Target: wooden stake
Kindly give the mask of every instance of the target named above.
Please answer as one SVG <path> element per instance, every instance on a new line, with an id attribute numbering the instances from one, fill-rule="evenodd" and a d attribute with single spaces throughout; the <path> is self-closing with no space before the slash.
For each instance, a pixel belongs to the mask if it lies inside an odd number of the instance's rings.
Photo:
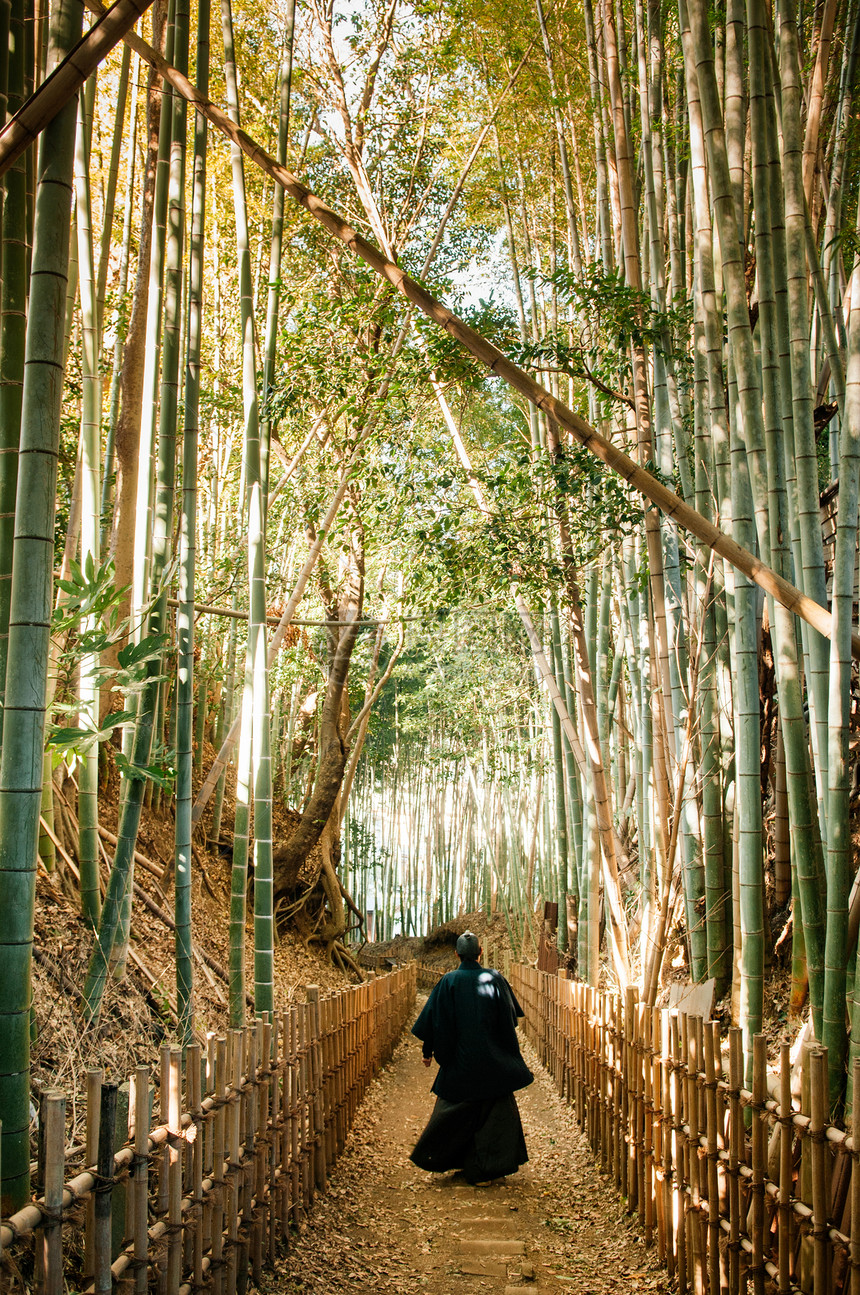
<path id="1" fill-rule="evenodd" d="M 112 1189 L 114 1174 L 114 1140 L 116 1115 L 117 1087 L 116 1083 L 104 1083 L 101 1088 L 97 1166 L 98 1177 L 95 1193 L 94 1228 L 94 1285 L 95 1295 L 111 1295 L 113 1287 L 111 1269 L 111 1219 Z"/>
<path id="2" fill-rule="evenodd" d="M 149 1149 L 148 1131 L 150 1120 L 149 1097 L 149 1069 L 145 1066 L 138 1066 L 134 1073 L 134 1158 L 132 1166 L 133 1191 L 132 1196 L 134 1261 L 135 1265 L 134 1284 L 136 1295 L 146 1295 L 148 1287 L 148 1219 L 149 1197 L 148 1189 L 149 1169 L 148 1153 Z"/>
<path id="3" fill-rule="evenodd" d="M 44 1218 L 40 1241 L 43 1257 L 44 1295 L 62 1295 L 64 1287 L 63 1271 L 62 1222 L 64 1173 L 65 1112 L 66 1098 L 59 1090 L 49 1090 L 44 1095 L 43 1107 L 44 1125 Z"/>

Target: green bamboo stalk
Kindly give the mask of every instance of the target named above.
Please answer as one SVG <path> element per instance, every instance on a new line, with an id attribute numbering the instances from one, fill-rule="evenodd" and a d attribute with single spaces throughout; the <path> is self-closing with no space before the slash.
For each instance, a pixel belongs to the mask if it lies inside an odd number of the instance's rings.
<path id="1" fill-rule="evenodd" d="M 101 337 L 103 325 L 105 298 L 111 248 L 113 240 L 113 224 L 116 205 L 120 154 L 122 149 L 126 107 L 128 96 L 131 50 L 128 45 L 123 45 L 122 55 L 116 93 L 114 127 L 105 188 L 102 221 L 102 230 L 95 290 L 98 309 L 98 329 Z"/>
<path id="2" fill-rule="evenodd" d="M 129 934 L 135 846 L 142 808 L 150 781 L 142 771 L 149 765 L 160 705 L 159 664 L 155 659 L 149 663 L 146 682 L 140 693 L 129 755 L 130 769 L 124 772 L 118 838 L 98 930 L 82 995 L 84 1020 L 92 1021 L 99 1012 L 109 969 L 113 962 L 115 976 L 123 975 Z M 152 540 L 152 587 L 160 590 L 172 549 L 177 381 L 179 357 L 179 306 L 182 224 L 181 145 L 175 140 L 170 177 L 171 214 L 164 337 L 165 356 L 158 449 L 158 498 L 154 516 Z M 148 634 L 160 637 L 167 624 L 166 590 L 162 590 L 152 607 L 147 626 Z M 187 61 L 187 11 L 184 0 L 177 0 L 167 42 L 172 50 L 174 37 L 184 41 Z M 165 110 L 161 117 L 165 140 L 173 139 L 173 115 Z M 159 249 L 153 248 L 153 260 L 160 259 Z M 165 95 L 161 106 L 173 107 Z M 138 525 L 143 523 L 145 511 L 138 514 Z M 182 58 L 182 43 L 177 50 Z"/>
<path id="3" fill-rule="evenodd" d="M 126 144 L 125 168 L 126 172 L 126 186 L 120 261 L 117 289 L 117 305 L 113 313 L 111 328 L 114 332 L 114 344 L 106 426 L 104 471 L 102 485 L 102 516 L 106 519 L 113 485 L 115 442 L 119 411 L 120 385 L 124 338 L 120 323 L 119 303 L 125 300 L 128 288 L 131 241 L 131 231 L 138 122 L 137 109 L 141 61 L 136 57 L 131 92 L 131 121 Z"/>
<path id="4" fill-rule="evenodd" d="M 780 58 L 783 149 L 782 154 L 785 209 L 787 287 L 788 293 L 792 384 L 792 440 L 790 448 L 791 465 L 796 477 L 795 523 L 798 530 L 801 565 L 794 575 L 797 583 L 821 605 L 827 605 L 819 506 L 818 470 L 813 411 L 814 402 L 809 357 L 810 342 L 806 242 L 807 212 L 802 170 L 803 139 L 801 117 L 803 99 L 795 8 L 793 0 L 779 6 Z M 824 638 L 813 632 L 804 632 L 809 700 L 821 836 L 827 840 L 827 819 L 823 811 L 828 780 L 827 765 L 828 648 Z"/>
<path id="5" fill-rule="evenodd" d="M 832 590 L 833 636 L 830 655 L 830 686 L 828 784 L 827 899 L 828 916 L 825 955 L 824 1043 L 828 1044 L 831 1107 L 837 1103 L 844 1083 L 845 1040 L 844 1021 L 846 980 L 848 895 L 853 872 L 853 849 L 851 840 L 849 743 L 851 702 L 850 693 L 851 667 L 850 635 L 853 617 L 858 519 L 860 515 L 860 261 L 854 263 L 846 372 L 845 405 L 840 438 L 840 475 Z M 851 1061 L 857 1052 L 856 1038 Z M 860 231 L 860 209 L 856 228 Z"/>
<path id="6" fill-rule="evenodd" d="M 172 96 L 163 90 L 160 105 L 158 143 L 152 216 L 152 243 L 149 272 L 148 303 L 142 387 L 142 413 L 139 431 L 138 470 L 136 492 L 131 612 L 135 634 L 141 634 L 143 612 L 154 584 L 150 574 L 151 538 L 153 527 L 152 507 L 156 458 L 156 438 L 163 310 L 167 219 L 169 192 L 172 118 L 171 111 Z M 166 60 L 172 64 L 175 33 L 175 0 L 168 0 L 168 16 L 165 45 Z"/>
<path id="7" fill-rule="evenodd" d="M 84 570 L 98 571 L 100 561 L 100 506 L 99 473 L 101 457 L 101 383 L 99 371 L 99 329 L 92 233 L 88 139 L 91 134 L 91 107 L 95 86 L 92 81 L 80 92 L 75 159 L 76 218 L 82 353 L 82 401 L 80 439 L 81 481 L 81 559 Z M 98 817 L 99 756 L 97 743 L 91 742 L 80 768 L 78 778 L 79 859 L 82 913 L 89 927 L 96 928 L 100 913 Z M 80 696 L 79 725 L 84 732 L 94 733 L 99 727 L 99 691 L 97 678 L 99 656 L 89 654 L 81 661 L 79 690 Z M 92 632 L 96 626 L 94 615 L 85 619 L 84 630 Z"/>
<path id="8" fill-rule="evenodd" d="M 255 1010 L 261 1012 L 274 1011 L 272 827 L 270 730 L 266 637 L 265 550 L 265 504 L 260 449 L 259 412 L 256 373 L 256 345 L 243 158 L 235 144 L 231 149 L 242 337 L 243 400 L 245 417 L 245 466 L 248 545 L 249 614 L 242 721 L 243 735 L 250 728 L 251 742 L 246 750 L 251 759 L 248 794 L 253 784 L 254 825 Z M 239 108 L 230 0 L 221 0 L 228 104 L 231 118 L 238 126 Z M 233 897 L 238 906 L 241 876 L 237 876 Z M 240 779 L 245 772 L 240 764 Z"/>
<path id="9" fill-rule="evenodd" d="M 0 739 L 2 734 L 12 572 L 12 559 L 22 392 L 23 388 L 30 233 L 27 217 L 25 157 L 21 157 L 5 175 L 2 214 L 2 284 L 0 288 Z M 9 22 L 8 109 L 14 113 L 23 101 L 25 77 L 24 0 L 13 0 Z"/>
<path id="10" fill-rule="evenodd" d="M 261 466 L 264 499 L 268 498 L 271 425 L 271 413 L 270 404 L 274 390 L 277 352 L 278 321 L 281 290 L 281 272 L 285 194 L 282 186 L 276 183 L 274 187 L 270 250 L 262 393 L 262 413 L 260 430 Z M 280 74 L 279 127 L 277 155 L 279 162 L 286 164 L 289 134 L 295 12 L 295 0 L 288 0 L 285 18 L 284 50 Z"/>
<path id="11" fill-rule="evenodd" d="M 37 163 L 38 184 L 22 407 L 5 703 L 8 723 L 0 757 L 0 909 L 4 914 L 0 962 L 6 993 L 0 1020 L 0 1120 L 2 1124 L 2 1187 L 0 1209 L 7 1217 L 29 1198 L 29 1144 L 31 968 L 39 808 L 42 790 L 42 769 L 54 551 L 54 509 L 63 376 L 63 332 L 56 324 L 63 319 L 69 256 L 76 106 L 72 101 L 44 131 Z M 50 65 L 57 63 L 78 39 L 82 26 L 82 6 L 75 0 L 64 0 L 51 12 Z"/>
<path id="12" fill-rule="evenodd" d="M 195 683 L 194 658 L 194 613 L 201 341 L 203 325 L 203 286 L 206 183 L 207 122 L 198 115 L 195 120 L 194 152 L 192 168 L 192 207 L 185 382 L 185 411 L 182 450 L 182 502 L 180 523 L 179 606 L 177 625 L 176 765 L 177 771 L 175 822 L 175 907 L 176 982 L 181 1036 L 186 1045 L 193 1037 L 194 1008 L 191 909 L 193 761 L 192 738 Z M 208 92 L 209 62 L 209 0 L 200 0 L 197 25 L 197 79 L 204 93 Z M 184 135 L 184 119 L 177 125 Z"/>

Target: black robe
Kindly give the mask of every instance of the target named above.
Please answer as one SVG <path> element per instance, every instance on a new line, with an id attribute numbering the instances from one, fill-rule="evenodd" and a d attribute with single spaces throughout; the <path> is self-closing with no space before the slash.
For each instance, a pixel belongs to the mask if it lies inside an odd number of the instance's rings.
<path id="1" fill-rule="evenodd" d="M 483 968 L 475 961 L 463 960 L 459 968 L 445 976 L 434 989 L 411 1031 L 423 1042 L 423 1056 L 435 1056 L 440 1068 L 431 1089 L 438 1098 L 430 1120 L 410 1157 L 419 1167 L 437 1172 L 462 1168 L 468 1178 L 476 1182 L 512 1173 L 528 1159 L 519 1114 L 512 1092 L 531 1083 L 534 1077 L 521 1057 L 515 1024 L 523 1012 L 504 976 L 495 971 Z"/>

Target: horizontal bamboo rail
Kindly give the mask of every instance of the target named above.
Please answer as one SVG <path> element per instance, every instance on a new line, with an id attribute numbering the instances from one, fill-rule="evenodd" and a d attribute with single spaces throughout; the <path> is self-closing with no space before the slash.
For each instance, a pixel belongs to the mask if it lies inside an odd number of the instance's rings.
<path id="1" fill-rule="evenodd" d="M 860 1149 L 860 1102 L 850 1132 L 827 1124 L 827 1049 L 812 1045 L 805 1051 L 800 1105 L 792 1101 L 789 1045 L 782 1045 L 777 1075 L 768 1075 L 765 1036 L 754 1037 L 751 1090 L 744 1087 L 740 1030 L 731 1029 L 727 1054 L 721 1051 L 717 1022 L 640 1004 L 632 987 L 622 998 L 518 963 L 509 974 L 525 1013 L 524 1030 L 563 1097 L 569 1102 L 601 1168 L 625 1198 L 628 1211 L 636 1214 L 647 1246 L 653 1244 L 681 1295 L 737 1295 L 751 1291 L 758 1295 L 858 1295 L 860 1291 L 860 1170 L 855 1171 Z M 854 1068 L 855 1092 L 860 1092 L 860 1061 Z"/>
<path id="2" fill-rule="evenodd" d="M 72 1275 L 76 1289 L 97 1295 L 119 1289 L 142 1295 L 151 1290 L 183 1295 L 202 1290 L 231 1295 L 259 1281 L 264 1264 L 272 1262 L 291 1225 L 305 1217 L 341 1151 L 366 1088 L 390 1056 L 415 1002 L 416 968 L 409 965 L 326 997 L 308 985 L 306 1002 L 257 1020 L 253 1025 L 180 1051 L 164 1045 L 160 1059 L 159 1122 L 150 1128 L 151 1078 L 148 1066 L 137 1067 L 120 1106 L 116 1086 L 92 1071 L 88 1088 L 87 1134 L 88 1168 L 64 1182 L 64 1096 L 53 1091 L 44 1094 L 40 1133 L 38 1180 L 44 1194 L 0 1224 L 0 1293 L 32 1288 L 59 1295 Z M 84 1229 L 84 1245 L 72 1235 Z"/>

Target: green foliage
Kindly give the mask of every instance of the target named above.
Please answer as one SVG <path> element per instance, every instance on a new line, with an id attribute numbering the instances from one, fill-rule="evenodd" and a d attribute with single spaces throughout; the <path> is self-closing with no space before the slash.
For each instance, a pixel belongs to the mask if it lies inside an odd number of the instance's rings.
<path id="1" fill-rule="evenodd" d="M 530 269 L 524 273 L 555 294 L 574 311 L 570 329 L 547 330 L 538 341 L 517 348 L 519 362 L 540 372 L 551 368 L 577 380 L 594 378 L 610 391 L 600 391 L 598 397 L 604 416 L 610 416 L 631 378 L 629 357 L 632 346 L 643 346 L 673 361 L 680 380 L 689 380 L 693 375 L 687 342 L 690 334 L 691 304 L 685 300 L 665 311 L 655 310 L 648 294 L 628 287 L 621 270 L 607 272 L 596 261 L 589 264 L 580 280 L 564 267 L 548 277 Z"/>
<path id="2" fill-rule="evenodd" d="M 96 569 L 90 554 L 82 565 L 76 561 L 70 564 L 70 579 L 57 581 L 65 597 L 52 616 L 51 631 L 55 641 L 62 641 L 61 668 L 54 707 L 56 714 L 77 717 L 80 710 L 75 694 L 78 673 L 84 661 L 97 658 L 127 638 L 129 621 L 120 618 L 120 605 L 127 590 L 114 586 L 113 563 L 109 561 Z M 118 666 L 98 666 L 89 676 L 95 688 L 134 697 L 139 694 L 147 681 L 149 668 L 161 659 L 169 640 L 168 634 L 147 635 L 138 643 L 129 640 L 118 652 Z M 90 756 L 101 742 L 107 741 L 117 726 L 136 719 L 134 709 L 111 713 L 109 724 L 105 728 L 49 725 L 46 741 L 55 765 L 64 760 L 70 764 Z M 167 677 L 159 674 L 158 681 Z"/>
<path id="3" fill-rule="evenodd" d="M 128 779 L 136 781 L 150 781 L 168 793 L 173 791 L 176 778 L 176 771 L 171 752 L 155 752 L 155 757 L 145 766 L 137 765 L 128 760 L 121 752 L 116 753 L 115 762 L 121 773 Z"/>

